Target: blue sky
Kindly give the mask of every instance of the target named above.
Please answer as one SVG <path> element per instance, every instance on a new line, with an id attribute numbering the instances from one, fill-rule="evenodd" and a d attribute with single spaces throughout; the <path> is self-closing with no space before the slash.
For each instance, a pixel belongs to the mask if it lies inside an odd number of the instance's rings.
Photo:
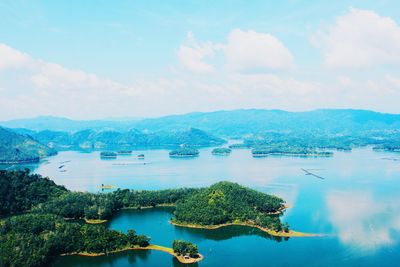
<path id="1" fill-rule="evenodd" d="M 243 108 L 275 108 L 298 111 L 320 108 L 360 108 L 395 113 L 400 112 L 400 45 L 400 1 L 392 1 L 161 1 L 2 1 L 0 6 L 0 120 L 43 115 L 52 115 L 86 119 L 108 117 L 144 117 L 198 111 Z"/>

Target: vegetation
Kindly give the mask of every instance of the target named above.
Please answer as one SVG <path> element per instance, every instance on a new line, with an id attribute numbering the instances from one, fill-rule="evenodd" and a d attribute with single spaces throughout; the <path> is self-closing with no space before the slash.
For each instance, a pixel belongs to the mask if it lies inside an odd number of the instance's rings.
<path id="1" fill-rule="evenodd" d="M 228 148 L 233 149 L 243 149 L 252 148 L 247 144 L 233 144 L 228 146 L 230 147 Z"/>
<path id="2" fill-rule="evenodd" d="M 174 240 L 173 243 L 172 247 L 174 252 L 179 256 L 188 256 L 192 258 L 197 258 L 199 253 L 198 248 L 198 247 L 190 242 L 186 242 L 182 240 Z"/>
<path id="3" fill-rule="evenodd" d="M 0 223 L 0 266 L 45 266 L 56 256 L 63 254 L 73 254 L 77 253 L 90 254 L 105 254 L 134 247 L 150 247 L 150 238 L 143 235 L 137 235 L 134 230 L 130 230 L 125 234 L 113 230 L 109 230 L 102 225 L 93 225 L 81 223 L 65 219 L 87 219 L 91 220 L 109 219 L 116 210 L 127 207 L 139 208 L 145 206 L 155 206 L 159 204 L 173 204 L 200 189 L 178 189 L 154 191 L 141 191 L 119 190 L 105 194 L 96 194 L 71 192 L 61 186 L 56 185 L 53 181 L 35 174 L 31 174 L 27 171 L 0 171 L 0 181 L 2 185 L 0 189 L 0 206 L 1 216 L 5 217 Z"/>
<path id="4" fill-rule="evenodd" d="M 377 151 L 397 152 L 400 152 L 400 140 L 394 140 L 390 142 L 385 142 L 385 143 L 374 146 L 373 149 Z"/>
<path id="5" fill-rule="evenodd" d="M 252 149 L 252 155 L 255 157 L 261 157 L 271 155 L 284 155 L 305 156 L 332 156 L 333 154 L 332 152 L 322 151 L 318 151 L 314 149 L 308 148 L 299 147 L 287 146 L 280 146 L 275 144 L 275 145 L 264 147 L 260 147 Z"/>
<path id="6" fill-rule="evenodd" d="M 0 170 L 0 216 L 4 216 L 13 214 L 17 214 L 29 210 L 34 206 L 60 196 L 68 191 L 63 186 L 59 186 L 47 178 L 43 178 L 39 175 L 35 174 L 29 174 L 29 170 L 21 171 L 8 171 Z"/>
<path id="7" fill-rule="evenodd" d="M 188 130 L 162 132 L 160 131 L 151 132 L 147 131 L 141 131 L 134 129 L 122 132 L 113 130 L 84 130 L 72 133 L 64 132 L 45 131 L 37 132 L 31 131 L 30 135 L 44 144 L 47 144 L 59 149 L 72 148 L 86 148 L 88 149 L 117 148 L 123 152 L 133 147 L 154 146 L 177 146 L 183 144 L 191 146 L 212 146 L 224 144 L 226 142 L 222 139 L 214 136 L 198 129 L 192 128 Z"/>
<path id="8" fill-rule="evenodd" d="M 212 150 L 212 154 L 217 155 L 229 155 L 231 153 L 231 149 L 229 148 L 216 148 Z"/>
<path id="9" fill-rule="evenodd" d="M 18 163 L 39 161 L 40 158 L 52 155 L 57 152 L 33 139 L 32 137 L 17 133 L 11 130 L 0 127 L 0 163 Z"/>
<path id="10" fill-rule="evenodd" d="M 117 156 L 117 154 L 118 153 L 105 151 L 100 153 L 100 157 L 105 158 L 116 158 Z"/>
<path id="11" fill-rule="evenodd" d="M 45 266 L 54 257 L 61 254 L 84 253 L 106 254 L 129 247 L 140 246 L 145 247 L 149 245 L 149 238 L 141 235 L 136 235 L 135 231 L 129 230 L 126 235 L 120 232 L 108 229 L 100 225 L 92 225 L 67 222 L 59 216 L 48 214 L 25 214 L 7 218 L 0 226 L 0 260 L 1 266 Z"/>
<path id="12" fill-rule="evenodd" d="M 280 210 L 284 207 L 284 201 L 280 198 L 262 193 L 239 185 L 235 183 L 227 182 L 219 182 L 207 188 L 202 189 L 177 202 L 173 220 L 178 223 L 183 224 L 191 224 L 207 226 L 214 225 L 219 225 L 229 223 L 243 223 L 250 222 L 254 224 L 280 232 L 283 228 L 278 215 L 273 214 Z"/>
<path id="13" fill-rule="evenodd" d="M 199 151 L 197 149 L 185 147 L 181 147 L 183 148 L 176 149 L 169 152 L 169 156 L 174 157 L 194 157 L 199 155 Z"/>
<path id="14" fill-rule="evenodd" d="M 132 150 L 121 150 L 117 152 L 118 154 L 125 155 L 131 155 L 132 154 Z"/>

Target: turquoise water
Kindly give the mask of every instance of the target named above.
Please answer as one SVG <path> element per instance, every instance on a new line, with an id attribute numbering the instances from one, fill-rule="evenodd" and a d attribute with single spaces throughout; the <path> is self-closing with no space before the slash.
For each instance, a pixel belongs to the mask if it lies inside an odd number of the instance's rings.
<path id="1" fill-rule="evenodd" d="M 58 184 L 64 184 L 68 189 L 96 192 L 99 185 L 104 184 L 133 189 L 153 189 L 206 186 L 221 180 L 230 180 L 264 192 L 280 196 L 286 200 L 290 206 L 281 219 L 288 222 L 293 230 L 327 234 L 323 237 L 279 239 L 275 239 L 256 229 L 245 227 L 228 227 L 216 230 L 191 229 L 174 227 L 168 223 L 172 213 L 169 208 L 161 208 L 138 211 L 134 210 L 120 212 L 107 224 L 110 228 L 125 231 L 132 228 L 141 234 L 146 234 L 152 237 L 152 243 L 169 246 L 173 240 L 179 238 L 191 241 L 197 244 L 205 258 L 198 266 L 304 266 L 398 266 L 400 260 L 400 162 L 392 159 L 400 159 L 400 154 L 373 152 L 370 148 L 356 149 L 352 152 L 338 152 L 331 158 L 272 157 L 264 158 L 252 158 L 249 150 L 234 150 L 229 157 L 220 157 L 211 155 L 211 149 L 200 149 L 200 157 L 191 159 L 169 159 L 167 150 L 153 150 L 137 151 L 131 156 L 120 156 L 115 160 L 100 160 L 98 152 L 89 153 L 63 152 L 38 165 L 30 165 L 34 171 L 50 177 Z M 55 266 L 180 266 L 170 255 L 155 251 L 139 252 L 130 252 L 95 258 L 69 257 L 58 258 Z M 310 169 L 316 174 L 325 178 L 324 180 L 305 174 L 300 168 Z M 144 161 L 137 160 L 135 154 L 143 153 L 147 156 Z M 66 172 L 60 172 L 60 162 L 68 161 L 63 168 Z"/>

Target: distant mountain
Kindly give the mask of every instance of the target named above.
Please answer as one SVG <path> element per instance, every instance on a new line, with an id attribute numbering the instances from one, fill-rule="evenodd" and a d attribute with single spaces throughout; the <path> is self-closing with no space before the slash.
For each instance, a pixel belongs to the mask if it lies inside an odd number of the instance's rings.
<path id="1" fill-rule="evenodd" d="M 13 128 L 23 128 L 38 131 L 49 130 L 53 131 L 74 132 L 86 130 L 127 132 L 132 129 L 151 132 L 161 132 L 184 131 L 191 127 L 205 131 L 217 136 L 240 137 L 268 132 L 284 132 L 301 133 L 308 132 L 312 133 L 358 135 L 362 133 L 373 131 L 398 131 L 400 127 L 400 115 L 392 114 L 387 114 L 364 110 L 342 109 L 324 109 L 305 112 L 290 112 L 279 110 L 248 109 L 246 110 L 239 110 L 208 112 L 199 112 L 180 115 L 175 115 L 156 118 L 137 120 L 122 120 L 114 121 L 108 120 L 78 121 L 54 117 L 40 117 L 32 119 L 14 120 L 0 123 L 0 125 Z"/>
<path id="2" fill-rule="evenodd" d="M 22 128 L 37 131 L 50 130 L 55 131 L 59 131 L 74 132 L 83 130 L 88 129 L 94 129 L 101 130 L 110 129 L 124 131 L 128 130 L 139 120 L 131 119 L 126 119 L 106 120 L 73 120 L 65 118 L 60 117 L 46 116 L 39 116 L 39 117 L 27 119 L 19 119 L 0 122 L 0 125 L 10 128 Z"/>
<path id="3" fill-rule="evenodd" d="M 296 133 L 309 132 L 325 134 L 334 134 L 338 133 L 343 134 L 359 134 L 366 131 L 400 130 L 400 115 L 379 113 L 371 111 L 346 109 L 337 109 L 317 110 L 306 112 L 290 112 L 279 110 L 265 110 L 252 109 L 248 110 L 243 110 L 221 111 L 202 113 L 194 113 L 142 120 L 135 124 L 135 128 L 143 130 L 152 130 L 156 129 L 166 131 L 173 129 L 181 129 L 187 127 L 194 127 L 220 136 L 241 137 L 248 134 L 256 134 L 273 131 L 282 132 L 292 132 Z"/>
<path id="4" fill-rule="evenodd" d="M 145 146 L 177 146 L 182 144 L 192 146 L 212 146 L 224 144 L 225 140 L 214 136 L 198 129 L 191 128 L 187 130 L 173 131 L 145 132 L 133 129 L 126 132 L 121 132 L 110 130 L 85 130 L 74 133 L 50 131 L 49 130 L 31 133 L 30 136 L 44 144 L 46 144 L 51 147 L 60 148 L 70 148 L 74 147 L 87 148 L 93 148 L 98 149 L 110 147 L 122 147 Z"/>
<path id="5" fill-rule="evenodd" d="M 18 163 L 23 162 L 36 161 L 43 157 L 52 155 L 56 153 L 55 151 L 33 139 L 32 137 L 27 136 L 17 133 L 12 130 L 0 127 L 0 163 Z"/>

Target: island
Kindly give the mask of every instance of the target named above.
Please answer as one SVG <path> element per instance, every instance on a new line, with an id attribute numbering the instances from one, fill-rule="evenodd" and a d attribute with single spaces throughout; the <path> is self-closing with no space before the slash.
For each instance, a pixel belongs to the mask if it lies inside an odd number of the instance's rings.
<path id="1" fill-rule="evenodd" d="M 310 148 L 296 147 L 289 147 L 291 146 L 283 147 L 273 146 L 269 146 L 267 147 L 260 147 L 252 149 L 252 153 L 253 157 L 266 157 L 270 155 L 294 156 L 307 157 L 329 157 L 333 156 L 333 153 L 329 151 L 319 151 L 315 149 Z"/>
<path id="2" fill-rule="evenodd" d="M 104 151 L 100 153 L 100 158 L 105 159 L 113 159 L 117 158 L 117 153 L 114 152 Z"/>
<path id="3" fill-rule="evenodd" d="M 213 149 L 211 153 L 214 155 L 226 156 L 230 155 L 230 154 L 232 150 L 229 148 L 216 148 L 214 149 Z"/>
<path id="4" fill-rule="evenodd" d="M 241 143 L 237 143 L 239 144 L 233 144 L 229 145 L 229 148 L 232 149 L 246 149 L 251 148 L 251 146 L 247 144 Z"/>
<path id="5" fill-rule="evenodd" d="M 121 150 L 117 152 L 117 154 L 122 155 L 131 155 L 132 154 L 132 150 Z"/>
<path id="6" fill-rule="evenodd" d="M 175 211 L 171 223 L 177 226 L 194 228 L 215 229 L 231 225 L 238 225 L 255 227 L 271 235 L 286 237 L 315 236 L 315 234 L 302 233 L 290 230 L 288 223 L 282 223 L 279 216 L 286 209 L 285 201 L 278 197 L 266 194 L 247 188 L 235 183 L 225 181 L 217 183 L 207 188 L 200 190 L 177 202 Z"/>
<path id="7" fill-rule="evenodd" d="M 196 149 L 195 148 L 181 147 L 181 148 L 174 150 L 170 151 L 169 154 L 170 157 L 196 157 L 199 155 L 199 151 Z"/>

